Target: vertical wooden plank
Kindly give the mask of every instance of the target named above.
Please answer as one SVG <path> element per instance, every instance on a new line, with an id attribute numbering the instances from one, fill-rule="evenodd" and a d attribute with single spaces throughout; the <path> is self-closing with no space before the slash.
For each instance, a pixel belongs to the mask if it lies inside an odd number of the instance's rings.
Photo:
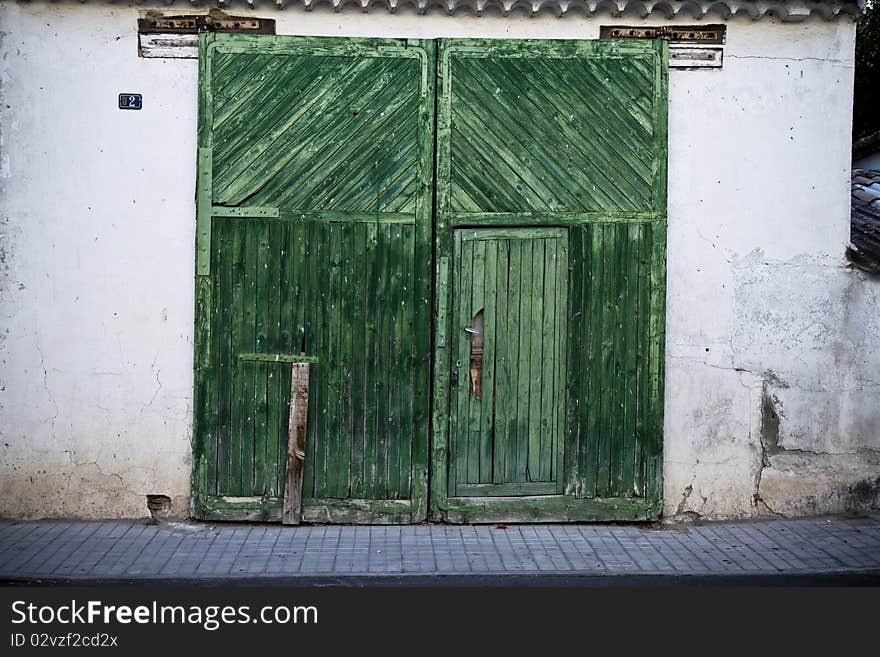
<path id="1" fill-rule="evenodd" d="M 543 364 L 552 348 L 552 341 L 549 345 L 546 340 L 552 340 L 553 336 L 543 334 L 544 295 L 544 285 L 546 277 L 546 239 L 529 239 L 532 250 L 532 264 L 529 270 L 531 307 L 528 336 L 528 351 L 530 355 L 530 365 L 527 371 L 528 381 L 528 401 L 526 481 L 541 481 L 540 460 L 544 442 L 552 441 L 552 431 L 548 434 L 542 431 L 541 419 L 551 412 L 551 407 L 544 408 L 543 391 Z"/>
<path id="2" fill-rule="evenodd" d="M 296 243 L 296 225 L 288 222 L 278 222 L 278 250 L 280 255 L 278 281 L 278 353 L 299 354 L 299 344 L 294 349 L 293 345 L 300 333 L 300 322 L 295 301 L 297 284 L 296 275 L 298 266 Z M 276 482 L 274 490 L 274 496 L 283 496 L 286 477 L 287 431 L 289 420 L 289 387 L 285 383 L 286 366 L 277 366 L 275 370 L 273 400 L 277 406 L 275 430 L 277 437 L 277 448 L 273 461 Z"/>
<path id="3" fill-rule="evenodd" d="M 480 479 L 480 461 L 482 418 L 484 407 L 482 399 L 475 394 L 470 394 L 470 384 L 467 396 L 468 404 L 466 442 L 467 460 L 466 483 L 478 483 Z M 471 242 L 471 247 L 473 254 L 473 269 L 471 275 L 471 303 L 467 321 L 463 326 L 474 326 L 474 321 L 479 313 L 483 310 L 483 328 L 478 330 L 484 331 L 485 325 L 485 308 L 486 240 L 479 239 Z M 464 366 L 470 380 L 471 352 L 472 334 L 465 334 L 468 345 L 468 352 L 467 361 Z"/>
<path id="4" fill-rule="evenodd" d="M 222 225 L 215 222 L 212 226 L 213 274 L 210 278 L 211 294 L 210 308 L 205 310 L 208 314 L 211 344 L 204 373 L 204 384 L 205 398 L 210 407 L 210 411 L 205 416 L 207 426 L 205 434 L 204 449 L 206 464 L 205 470 L 206 480 L 203 484 L 206 490 L 216 490 L 219 454 L 223 440 L 222 374 L 225 357 L 223 346 L 222 319 L 223 307 L 221 302 L 222 294 L 222 282 L 218 266 L 222 259 Z"/>
<path id="5" fill-rule="evenodd" d="M 457 284 L 453 289 L 453 299 L 456 315 L 452 330 L 452 342 L 456 348 L 454 367 L 457 371 L 455 391 L 455 399 L 457 403 L 455 432 L 451 438 L 454 445 L 455 485 L 471 482 L 467 477 L 468 449 L 468 436 L 470 428 L 469 372 L 470 340 L 469 334 L 464 331 L 464 327 L 470 326 L 472 317 L 474 244 L 463 232 L 456 235 L 456 254 L 455 269 L 458 280 Z"/>
<path id="6" fill-rule="evenodd" d="M 656 218 L 650 229 L 650 237 L 652 249 L 651 288 L 651 335 L 652 381 L 653 426 L 651 445 L 651 471 L 648 475 L 648 499 L 659 507 L 662 497 L 663 484 L 662 477 L 665 353 L 666 263 L 667 160 L 668 56 L 668 42 L 659 39 L 653 46 L 656 54 L 654 61 L 654 74 L 655 86 L 653 96 L 654 144 L 655 155 L 652 197 Z"/>
<path id="7" fill-rule="evenodd" d="M 500 484 L 505 480 L 507 449 L 509 438 L 508 414 L 509 402 L 511 398 L 510 387 L 511 374 L 509 353 L 507 349 L 510 330 L 509 307 L 508 300 L 509 290 L 510 240 L 504 239 L 495 241 L 497 251 L 496 288 L 492 353 L 494 361 L 494 402 L 492 446 L 493 456 L 492 483 Z"/>
<path id="8" fill-rule="evenodd" d="M 290 329 L 295 320 L 289 309 L 285 313 L 285 308 L 289 303 L 289 280 L 286 272 L 292 259 L 289 227 L 287 223 L 277 222 L 278 229 L 275 233 L 277 242 L 274 248 L 278 258 L 275 282 L 278 288 L 275 312 L 275 348 L 278 353 L 290 354 L 295 352 L 290 351 Z M 289 389 L 286 373 L 287 367 L 275 368 L 274 385 L 272 396 L 276 410 L 274 414 L 275 422 L 272 426 L 274 451 L 271 451 L 271 479 L 274 483 L 272 490 L 272 497 L 281 497 L 284 493 L 284 463 L 286 459 L 284 448 L 284 432 L 281 426 L 287 417 L 287 411 L 290 407 Z"/>
<path id="9" fill-rule="evenodd" d="M 226 495 L 239 496 L 243 494 L 242 469 L 243 444 L 246 435 L 247 407 L 244 397 L 245 368 L 243 363 L 234 359 L 234 354 L 250 351 L 251 345 L 246 342 L 249 334 L 246 328 L 247 318 L 247 286 L 248 282 L 247 261 L 247 222 L 243 221 L 234 223 L 233 234 L 233 303 L 235 308 L 232 331 L 234 347 L 232 376 L 233 380 L 232 399 L 232 437 L 229 448 L 228 484 L 226 488 Z"/>
<path id="10" fill-rule="evenodd" d="M 650 452 L 646 460 L 647 495 L 650 501 L 659 502 L 662 497 L 662 452 L 664 379 L 665 313 L 665 255 L 666 235 L 665 222 L 652 225 L 652 264 L 650 280 L 651 300 L 650 325 L 649 367 L 651 373 L 650 420 L 649 442 Z"/>
<path id="11" fill-rule="evenodd" d="M 436 144 L 435 185 L 435 231 L 432 239 L 437 261 L 435 284 L 436 319 L 432 354 L 434 359 L 431 413 L 431 458 L 430 512 L 439 518 L 443 517 L 447 498 L 455 494 L 454 478 L 455 406 L 452 375 L 456 357 L 452 350 L 457 349 L 457 340 L 453 338 L 454 302 L 450 295 L 454 287 L 452 280 L 457 269 L 456 256 L 459 237 L 451 228 L 450 194 L 451 190 L 451 110 L 450 59 L 446 41 L 438 39 L 435 69 L 437 86 L 435 136 Z"/>
<path id="12" fill-rule="evenodd" d="M 378 473 L 376 460 L 379 441 L 378 416 L 378 379 L 381 375 L 379 364 L 379 322 L 378 297 L 382 279 L 381 264 L 385 255 L 379 252 L 379 225 L 371 222 L 367 227 L 365 255 L 367 272 L 364 303 L 365 307 L 365 324 L 364 328 L 365 342 L 364 357 L 365 379 L 364 385 L 366 406 L 364 416 L 365 430 L 364 479 L 364 497 L 375 498 L 378 490 Z"/>
<path id="13" fill-rule="evenodd" d="M 450 371 L 453 366 L 449 351 L 456 346 L 451 340 L 454 309 L 452 298 L 453 276 L 449 261 L 449 254 L 438 257 L 436 280 L 436 327 L 433 335 L 434 351 L 433 409 L 430 424 L 432 432 L 430 468 L 431 468 L 429 513 L 442 517 L 442 506 L 447 498 L 455 494 L 455 485 L 453 479 L 455 471 L 453 454 L 456 416 L 454 410 L 454 388 Z M 448 234 L 443 246 L 450 239 Z"/>
<path id="14" fill-rule="evenodd" d="M 310 363 L 291 363 L 290 402 L 286 466 L 285 490 L 282 511 L 282 523 L 287 524 L 299 524 L 302 517 L 302 481 L 305 458 L 307 417 Z"/>
<path id="15" fill-rule="evenodd" d="M 274 314 L 275 286 L 270 281 L 272 262 L 272 253 L 269 243 L 269 221 L 256 219 L 252 220 L 256 229 L 257 241 L 256 265 L 254 278 L 255 290 L 255 353 L 266 353 L 269 347 Z M 252 491 L 253 495 L 264 495 L 266 491 L 267 446 L 269 438 L 268 422 L 268 386 L 269 368 L 262 363 L 254 367 L 254 462 L 253 479 L 254 483 Z"/>
<path id="16" fill-rule="evenodd" d="M 326 286 L 325 312 L 325 323 L 327 335 L 326 360 L 322 359 L 321 364 L 326 373 L 325 394 L 321 404 L 321 411 L 324 416 L 326 429 L 322 440 L 323 454 L 322 472 L 324 481 L 320 494 L 316 489 L 316 497 L 333 497 L 337 495 L 339 469 L 338 464 L 338 444 L 342 438 L 340 434 L 340 400 L 342 395 L 341 384 L 343 365 L 340 360 L 339 350 L 343 318 L 340 311 L 341 282 L 340 277 L 343 256 L 342 229 L 340 224 L 329 223 L 326 228 L 327 240 L 327 256 L 324 261 Z"/>
<path id="17" fill-rule="evenodd" d="M 481 417 L 479 456 L 479 473 L 478 482 L 483 483 L 492 483 L 494 462 L 493 447 L 493 435 L 495 420 L 495 397 L 496 329 L 498 323 L 497 298 L 499 294 L 497 278 L 499 240 L 485 240 L 484 302 L 485 306 L 483 321 L 484 330 L 483 343 L 483 357 Z"/>
<path id="18" fill-rule="evenodd" d="M 203 405 L 206 428 L 203 444 L 203 453 L 205 460 L 205 478 L 216 478 L 216 468 L 218 444 L 219 414 L 218 398 L 219 388 L 219 337 L 217 328 L 219 308 L 219 290 L 218 281 L 219 277 L 215 271 L 210 277 L 210 294 L 204 308 L 209 323 L 206 338 L 207 344 L 205 365 L 202 369 L 204 384 L 204 401 Z M 212 235 L 211 246 L 211 263 L 216 264 L 219 259 L 219 245 L 213 243 L 216 236 Z M 213 227 L 209 222 L 209 229 L 214 233 Z"/>
<path id="19" fill-rule="evenodd" d="M 602 330 L 604 318 L 604 299 L 601 293 L 604 289 L 605 263 L 603 256 L 605 250 L 604 229 L 603 224 L 594 224 L 589 227 L 590 243 L 590 258 L 591 262 L 589 292 L 590 340 L 589 379 L 591 383 L 587 434 L 588 448 L 586 452 L 593 475 L 594 485 L 587 490 L 587 496 L 592 497 L 599 495 L 599 463 L 602 441 L 602 388 L 604 383 L 602 365 L 603 358 L 602 337 Z"/>
<path id="20" fill-rule="evenodd" d="M 211 356 L 210 349 L 212 328 L 210 318 L 211 309 L 216 300 L 212 298 L 212 282 L 208 277 L 210 262 L 206 266 L 202 244 L 198 238 L 204 236 L 204 219 L 211 220 L 199 212 L 195 256 L 196 273 L 194 290 L 195 302 L 195 324 L 193 331 L 194 382 L 193 391 L 193 467 L 190 488 L 190 509 L 197 517 L 206 511 L 204 501 L 206 494 L 223 486 L 226 481 L 209 482 L 207 471 L 206 437 L 209 430 L 205 405 L 208 395 L 205 369 Z M 207 35 L 199 35 L 198 142 L 196 202 L 198 208 L 210 208 L 211 202 L 210 170 L 201 154 L 206 151 L 210 155 L 211 135 L 211 110 L 210 65 L 207 47 L 211 37 Z M 203 172 L 206 168 L 209 175 L 205 177 Z"/>
<path id="21" fill-rule="evenodd" d="M 287 256 L 287 246 L 285 240 L 285 224 L 272 220 L 269 224 L 269 246 L 270 258 L 268 275 L 270 304 L 268 308 L 271 320 L 268 340 L 269 350 L 275 353 L 291 353 L 286 351 L 282 341 L 282 328 L 283 318 L 282 312 L 284 292 L 282 285 L 282 272 Z M 267 373 L 267 399 L 268 407 L 265 476 L 266 496 L 279 497 L 282 493 L 277 475 L 281 458 L 283 439 L 283 432 L 279 431 L 279 417 L 282 413 L 281 399 L 283 395 L 279 380 L 279 372 L 286 368 L 272 366 Z"/>
<path id="22" fill-rule="evenodd" d="M 458 442 L 459 426 L 460 352 L 463 347 L 455 327 L 459 324 L 461 269 L 463 243 L 461 231 L 449 231 L 453 238 L 451 265 L 449 256 L 440 258 L 437 277 L 437 295 L 438 317 L 435 341 L 438 345 L 435 368 L 442 367 L 445 361 L 446 371 L 439 374 L 435 380 L 435 389 L 446 388 L 447 396 L 439 398 L 437 403 L 448 410 L 448 419 L 434 416 L 434 432 L 438 431 L 437 422 L 442 421 L 442 431 L 445 435 L 444 440 L 435 442 L 434 453 L 445 453 L 445 459 L 434 458 L 432 466 L 438 477 L 445 474 L 445 481 L 439 482 L 442 496 L 455 496 L 458 477 Z M 435 495 L 438 488 L 432 487 Z M 432 508 L 436 501 L 432 500 Z"/>
<path id="23" fill-rule="evenodd" d="M 646 496 L 646 445 L 649 428 L 650 396 L 650 372 L 648 359 L 649 351 L 650 327 L 650 261 L 651 257 L 649 231 L 648 226 L 640 226 L 638 286 L 638 361 L 637 366 L 638 406 L 636 426 L 636 439 L 634 449 L 636 461 L 634 465 L 635 475 L 634 487 L 639 496 Z"/>
<path id="24" fill-rule="evenodd" d="M 625 299 L 623 309 L 624 333 L 624 400 L 622 437 L 624 441 L 619 495 L 633 497 L 634 479 L 636 429 L 635 425 L 637 398 L 636 372 L 638 356 L 637 337 L 639 316 L 638 309 L 638 276 L 640 253 L 640 224 L 633 224 L 626 227 L 627 256 L 625 266 Z"/>
<path id="25" fill-rule="evenodd" d="M 399 461 L 400 479 L 397 496 L 401 499 L 412 498 L 413 440 L 421 438 L 413 422 L 417 402 L 415 389 L 417 366 L 415 350 L 414 327 L 415 318 L 420 316 L 416 307 L 415 252 L 415 226 L 402 226 L 403 237 L 401 270 L 402 276 L 402 290 L 400 312 L 402 316 L 400 350 L 401 384 L 400 452 Z"/>
<path id="26" fill-rule="evenodd" d="M 389 369 L 391 358 L 390 346 L 391 342 L 390 332 L 391 324 L 388 305 L 389 299 L 391 267 L 391 227 L 387 225 L 378 225 L 377 265 L 380 277 L 377 290 L 376 308 L 377 316 L 377 350 L 375 403 L 377 407 L 377 429 L 375 458 L 376 478 L 374 495 L 379 499 L 386 499 L 388 494 L 388 453 L 389 433 L 388 429 L 389 401 Z"/>
<path id="27" fill-rule="evenodd" d="M 241 452 L 241 496 L 253 496 L 254 482 L 254 457 L 256 414 L 256 372 L 258 368 L 252 365 L 242 368 L 242 410 L 243 418 Z M 252 353 L 257 351 L 258 300 L 257 287 L 259 232 L 255 220 L 245 220 L 247 224 L 245 239 L 246 243 L 245 262 L 244 298 L 243 302 L 245 317 L 243 328 L 242 342 Z"/>
<path id="28" fill-rule="evenodd" d="M 303 222 L 291 223 L 289 228 L 294 234 L 296 256 L 294 268 L 294 286 L 293 301 L 295 324 L 291 336 L 290 353 L 299 353 L 304 346 L 307 355 L 319 356 L 317 348 L 317 329 L 316 322 L 318 297 L 315 288 L 314 225 Z M 316 392 L 319 385 L 319 375 L 323 368 L 319 362 L 310 372 L 310 392 L 307 415 L 306 452 L 313 455 L 317 451 L 315 445 L 317 429 Z M 314 496 L 314 458 L 310 458 L 304 463 L 303 476 L 303 497 L 308 498 Z"/>
<path id="29" fill-rule="evenodd" d="M 390 322 L 388 333 L 389 353 L 386 369 L 388 380 L 387 453 L 387 497 L 393 499 L 399 497 L 400 475 L 400 458 L 402 398 L 401 380 L 403 375 L 402 324 L 405 320 L 405 315 L 402 311 L 402 282 L 401 269 L 403 262 L 403 237 L 400 225 L 392 225 L 388 227 L 390 242 L 388 263 L 389 269 L 389 280 L 388 301 L 383 311 L 388 314 Z"/>
<path id="30" fill-rule="evenodd" d="M 320 359 L 316 371 L 318 382 L 316 389 L 310 390 L 310 396 L 316 394 L 316 415 L 315 458 L 310 460 L 314 465 L 314 497 L 319 498 L 328 497 L 330 448 L 333 438 L 330 432 L 328 409 L 328 399 L 331 395 L 331 383 L 334 373 L 332 312 L 330 304 L 333 297 L 330 280 L 333 251 L 333 225 L 315 221 L 314 226 L 316 242 L 314 246 L 315 268 L 314 294 L 317 301 L 315 322 L 316 332 L 316 351 Z"/>
<path id="31" fill-rule="evenodd" d="M 338 334 L 338 383 L 339 393 L 336 412 L 339 416 L 336 437 L 336 485 L 333 497 L 344 499 L 350 496 L 351 444 L 352 440 L 352 364 L 351 343 L 353 330 L 351 324 L 353 313 L 352 303 L 351 258 L 351 246 L 353 239 L 353 224 L 341 224 L 339 232 L 339 253 L 340 263 L 337 274 L 339 286 L 335 302 L 337 308 Z"/>
<path id="32" fill-rule="evenodd" d="M 528 459 L 529 437 L 528 414 L 529 406 L 529 383 L 532 355 L 530 351 L 531 317 L 531 308 L 533 301 L 531 285 L 533 270 L 533 240 L 517 239 L 520 252 L 519 263 L 519 332 L 516 353 L 517 400 L 516 427 L 517 433 L 515 482 L 525 482 Z"/>
<path id="33" fill-rule="evenodd" d="M 233 439 L 232 432 L 232 406 L 234 399 L 232 392 L 234 365 L 233 324 L 233 264 L 234 252 L 232 237 L 235 227 L 228 222 L 216 222 L 217 230 L 217 238 L 221 243 L 221 254 L 215 271 L 219 277 L 219 297 L 215 299 L 220 309 L 216 329 L 220 335 L 218 356 L 219 362 L 218 382 L 219 392 L 218 445 L 216 479 L 211 489 L 213 495 L 220 494 L 221 487 L 225 492 L 228 479 L 229 455 Z"/>
<path id="34" fill-rule="evenodd" d="M 614 368 L 615 296 L 615 245 L 613 224 L 601 224 L 602 261 L 601 300 L 600 310 L 601 314 L 600 344 L 601 354 L 599 361 L 598 380 L 602 382 L 597 406 L 598 420 L 598 436 L 597 497 L 605 497 L 609 495 L 612 421 L 613 413 L 611 388 L 613 384 Z"/>
<path id="35" fill-rule="evenodd" d="M 542 347 L 542 355 L 539 376 L 539 385 L 541 401 L 540 410 L 540 451 L 537 457 L 537 481 L 552 481 L 551 474 L 555 441 L 564 439 L 556 431 L 556 414 L 561 401 L 557 398 L 558 346 L 563 338 L 557 331 L 557 313 L 562 311 L 557 304 L 557 286 L 559 282 L 559 239 L 545 239 L 544 244 L 543 273 L 543 289 L 542 293 L 543 307 L 540 317 L 540 336 Z"/>
<path id="36" fill-rule="evenodd" d="M 567 377 L 559 393 L 564 395 L 568 417 L 568 432 L 565 437 L 560 436 L 560 440 L 565 440 L 564 459 L 559 464 L 557 491 L 583 498 L 588 475 L 584 466 L 587 462 L 584 454 L 587 442 L 587 432 L 585 418 L 589 405 L 588 385 L 590 372 L 581 363 L 581 357 L 588 352 L 589 338 L 589 308 L 585 306 L 586 286 L 589 273 L 585 263 L 584 250 L 588 248 L 589 241 L 587 237 L 589 226 L 577 226 L 569 229 L 569 240 L 570 256 L 565 264 L 570 273 L 568 284 L 570 289 L 569 304 L 562 316 L 567 323 L 568 347 L 565 357 L 571 372 L 577 372 L 578 376 Z"/>
<path id="37" fill-rule="evenodd" d="M 350 252 L 351 266 L 348 284 L 351 303 L 351 357 L 352 369 L 351 394 L 351 443 L 350 460 L 351 496 L 359 500 L 364 498 L 366 431 L 365 385 L 369 369 L 365 361 L 366 329 L 365 308 L 369 277 L 367 260 L 371 257 L 367 240 L 367 224 L 358 224 L 354 229 Z"/>
<path id="38" fill-rule="evenodd" d="M 416 224 L 413 230 L 414 247 L 413 288 L 415 306 L 413 312 L 414 367 L 413 372 L 413 441 L 411 445 L 410 494 L 413 503 L 412 522 L 419 522 L 427 518 L 429 502 L 429 425 L 432 364 L 433 290 L 434 272 L 439 270 L 439 253 L 434 257 L 433 233 L 434 223 L 433 191 L 438 186 L 434 178 L 436 54 L 436 41 L 427 39 L 418 42 L 424 56 L 420 63 L 421 80 L 420 91 L 423 104 L 418 118 L 419 182 L 423 191 L 415 199 Z M 446 474 L 436 471 L 434 475 L 443 483 Z"/>
<path id="39" fill-rule="evenodd" d="M 523 265 L 523 246 L 521 240 L 511 239 L 508 244 L 510 249 L 508 289 L 509 326 L 505 349 L 506 354 L 510 361 L 508 385 L 509 394 L 506 437 L 507 443 L 504 482 L 517 482 L 519 450 L 519 432 L 518 423 L 520 388 L 519 381 L 522 370 L 522 364 L 520 359 L 521 305 L 522 300 L 521 287 L 521 280 Z"/>
<path id="40" fill-rule="evenodd" d="M 613 351 L 614 355 L 613 378 L 610 382 L 612 391 L 611 412 L 611 449 L 609 495 L 615 497 L 621 495 L 623 451 L 627 438 L 623 432 L 625 401 L 625 357 L 624 330 L 625 318 L 623 312 L 625 301 L 627 265 L 627 225 L 617 224 L 612 227 L 615 235 L 615 288 L 612 293 L 614 298 L 614 318 Z"/>
<path id="41" fill-rule="evenodd" d="M 269 431 L 268 416 L 269 402 L 268 398 L 269 378 L 272 367 L 265 363 L 255 363 L 254 368 L 254 459 L 253 484 L 252 495 L 266 495 L 266 482 L 265 478 L 266 464 L 266 446 Z"/>
<path id="42" fill-rule="evenodd" d="M 191 483 L 192 511 L 198 515 L 204 512 L 202 501 L 209 490 L 206 469 L 206 436 L 210 429 L 207 423 L 208 415 L 206 407 L 207 399 L 206 371 L 210 357 L 210 338 L 211 334 L 210 315 L 212 288 L 210 279 L 206 276 L 197 276 L 195 280 L 195 306 L 194 347 L 195 369 L 193 442 L 194 458 L 198 458 L 199 464 L 193 474 L 193 479 Z"/>
<path id="43" fill-rule="evenodd" d="M 311 372 L 307 433 L 307 453 L 314 456 L 305 461 L 303 483 L 304 497 L 319 497 L 325 494 L 326 480 L 323 469 L 325 461 L 323 450 L 326 442 L 326 424 L 323 404 L 326 397 L 326 384 L 329 366 L 325 350 L 326 338 L 326 319 L 324 310 L 326 301 L 326 226 L 318 222 L 306 222 L 306 232 L 307 281 L 304 308 L 306 323 L 306 351 L 320 359 Z"/>
<path id="44" fill-rule="evenodd" d="M 554 347 L 555 351 L 553 379 L 554 391 L 554 400 L 553 411 L 555 415 L 555 443 L 552 447 L 551 480 L 557 480 L 557 493 L 563 493 L 565 485 L 560 466 L 564 461 L 565 449 L 564 438 L 567 434 L 566 429 L 567 414 L 565 406 L 565 383 L 567 379 L 567 346 L 566 323 L 568 316 L 568 289 L 569 253 L 567 233 L 565 233 L 559 241 L 556 252 L 557 264 L 555 268 L 555 276 L 557 280 L 555 292 L 555 332 Z"/>

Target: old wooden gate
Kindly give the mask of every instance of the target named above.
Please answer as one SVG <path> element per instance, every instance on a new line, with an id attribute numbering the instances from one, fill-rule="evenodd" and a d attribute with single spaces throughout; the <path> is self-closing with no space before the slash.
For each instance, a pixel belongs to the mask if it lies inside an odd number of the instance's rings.
<path id="1" fill-rule="evenodd" d="M 306 520 L 353 522 L 418 522 L 428 515 L 429 355 L 434 357 L 430 514 L 448 521 L 642 519 L 659 515 L 661 494 L 665 256 L 666 52 L 663 42 L 534 42 L 451 40 L 432 41 L 216 36 L 202 37 L 197 241 L 196 380 L 194 511 L 200 518 L 277 520 L 281 515 L 292 362 L 311 362 L 303 497 Z"/>
<path id="2" fill-rule="evenodd" d="M 196 305 L 196 423 L 193 442 L 197 468 L 193 493 L 196 516 L 214 519 L 279 519 L 283 494 L 292 362 L 311 361 L 302 511 L 306 520 L 349 522 L 415 522 L 426 516 L 431 292 L 431 243 L 434 83 L 432 42 L 210 35 L 201 40 Z"/>
<path id="3" fill-rule="evenodd" d="M 663 42 L 536 42 L 448 40 L 439 47 L 437 254 L 439 266 L 433 428 L 432 514 L 450 521 L 634 520 L 655 517 L 660 513 L 662 446 L 666 182 L 666 50 Z"/>

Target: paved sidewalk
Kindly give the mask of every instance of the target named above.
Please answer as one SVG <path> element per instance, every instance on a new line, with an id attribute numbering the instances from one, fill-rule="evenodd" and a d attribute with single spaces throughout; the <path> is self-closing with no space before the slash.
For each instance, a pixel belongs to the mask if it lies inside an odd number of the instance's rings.
<path id="1" fill-rule="evenodd" d="M 791 520 L 781 519 L 677 525 L 501 525 L 466 526 L 432 525 L 404 526 L 301 526 L 170 523 L 150 527 L 142 521 L 52 521 L 22 522 L 0 521 L 0 581 L 8 583 L 36 581 L 62 583 L 257 583 L 366 585 L 370 583 L 425 584 L 585 583 L 592 578 L 627 581 L 643 578 L 671 578 L 712 581 L 790 583 L 797 577 L 820 576 L 831 583 L 853 578 L 860 583 L 880 584 L 880 512 L 863 518 L 831 517 Z"/>

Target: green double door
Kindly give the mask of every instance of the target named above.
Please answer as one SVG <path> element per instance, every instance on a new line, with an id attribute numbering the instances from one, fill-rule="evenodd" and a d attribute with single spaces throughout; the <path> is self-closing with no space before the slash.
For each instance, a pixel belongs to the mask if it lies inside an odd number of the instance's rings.
<path id="1" fill-rule="evenodd" d="M 201 40 L 197 224 L 193 515 L 204 519 L 279 520 L 284 495 L 292 362 L 310 362 L 303 498 L 303 519 L 320 522 L 409 523 L 431 518 L 455 522 L 645 519 L 659 515 L 661 494 L 665 251 L 666 51 L 662 42 L 424 41 L 208 35 Z"/>

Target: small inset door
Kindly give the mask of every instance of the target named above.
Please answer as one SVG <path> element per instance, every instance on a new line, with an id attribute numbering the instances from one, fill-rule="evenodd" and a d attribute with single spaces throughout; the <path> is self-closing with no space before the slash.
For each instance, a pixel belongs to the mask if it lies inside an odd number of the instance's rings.
<path id="1" fill-rule="evenodd" d="M 455 232 L 454 313 L 458 330 L 453 342 L 457 354 L 452 377 L 451 448 L 448 489 L 456 496 L 491 496 L 554 495 L 562 492 L 561 464 L 563 459 L 566 363 L 565 327 L 567 302 L 567 230 L 558 228 L 511 229 L 464 229 Z"/>

